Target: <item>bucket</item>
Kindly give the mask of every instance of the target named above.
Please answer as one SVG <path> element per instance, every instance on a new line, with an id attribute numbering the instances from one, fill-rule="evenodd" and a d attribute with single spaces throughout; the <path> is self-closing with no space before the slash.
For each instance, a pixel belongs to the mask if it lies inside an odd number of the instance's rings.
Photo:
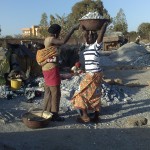
<path id="1" fill-rule="evenodd" d="M 20 79 L 12 79 L 11 82 L 11 88 L 12 90 L 16 90 L 20 89 L 22 82 L 22 80 Z"/>

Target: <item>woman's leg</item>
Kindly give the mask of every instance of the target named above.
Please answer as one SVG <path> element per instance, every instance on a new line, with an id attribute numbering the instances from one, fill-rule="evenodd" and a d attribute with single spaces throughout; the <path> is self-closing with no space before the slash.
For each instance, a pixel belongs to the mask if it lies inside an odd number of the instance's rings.
<path id="1" fill-rule="evenodd" d="M 100 118 L 99 117 L 99 111 L 95 111 L 94 116 L 94 118 L 89 119 L 92 121 L 90 122 L 95 122 L 95 123 L 99 122 Z"/>
<path id="2" fill-rule="evenodd" d="M 59 112 L 60 99 L 61 95 L 60 86 L 52 86 L 54 87 L 50 87 L 51 91 L 52 98 L 51 105 L 51 111 L 53 114 L 52 121 L 64 121 L 64 118 L 59 116 L 58 112 Z"/>
<path id="3" fill-rule="evenodd" d="M 52 97 L 51 106 L 52 104 L 51 108 L 51 112 L 56 113 L 60 112 L 59 111 L 60 97 L 61 97 L 60 86 L 51 86 L 50 88 Z"/>
<path id="4" fill-rule="evenodd" d="M 45 92 L 44 93 L 44 106 L 43 110 L 45 110 L 49 112 L 51 112 L 51 98 L 52 100 L 51 95 L 50 87 L 46 85 L 44 87 Z"/>
<path id="5" fill-rule="evenodd" d="M 90 122 L 90 119 L 87 113 L 87 110 L 83 109 L 85 110 L 81 110 L 82 114 L 82 116 L 77 118 L 77 122 L 82 123 L 86 123 Z"/>
<path id="6" fill-rule="evenodd" d="M 87 115 L 87 110 L 82 110 L 82 118 L 86 118 L 84 119 L 89 118 L 88 113 Z"/>

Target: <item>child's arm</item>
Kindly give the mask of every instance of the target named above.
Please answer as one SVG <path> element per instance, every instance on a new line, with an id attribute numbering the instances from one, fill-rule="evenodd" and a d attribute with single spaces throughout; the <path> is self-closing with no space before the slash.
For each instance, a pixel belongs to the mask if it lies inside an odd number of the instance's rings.
<path id="1" fill-rule="evenodd" d="M 41 66 L 45 66 L 44 65 L 49 62 L 54 63 L 57 61 L 56 57 L 54 56 L 51 58 L 49 58 L 40 63 L 37 63 Z"/>
<path id="2" fill-rule="evenodd" d="M 57 61 L 55 56 L 51 57 L 53 58 L 49 58 L 48 57 L 47 62 L 53 62 L 53 63 Z"/>

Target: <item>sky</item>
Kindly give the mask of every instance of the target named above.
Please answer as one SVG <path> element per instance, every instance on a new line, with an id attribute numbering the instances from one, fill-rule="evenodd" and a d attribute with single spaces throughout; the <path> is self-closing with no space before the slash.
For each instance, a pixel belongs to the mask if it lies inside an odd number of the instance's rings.
<path id="1" fill-rule="evenodd" d="M 1 0 L 0 5 L 0 26 L 2 31 L 1 32 L 1 36 L 12 35 L 12 36 L 17 35 L 22 33 L 22 28 L 29 28 L 33 26 L 31 25 L 39 25 L 41 19 L 42 13 L 46 13 L 49 19 L 50 14 L 55 16 L 57 14 L 61 16 L 65 15 L 66 16 L 70 13 L 73 6 L 78 2 L 83 1 L 81 0 Z M 111 17 L 115 18 L 118 12 L 119 12 L 120 8 L 122 8 L 126 17 L 127 22 L 128 26 L 128 31 L 137 31 L 138 26 L 142 23 L 150 23 L 150 0 L 142 0 L 144 1 L 136 0 L 102 0 L 105 9 L 107 10 Z"/>

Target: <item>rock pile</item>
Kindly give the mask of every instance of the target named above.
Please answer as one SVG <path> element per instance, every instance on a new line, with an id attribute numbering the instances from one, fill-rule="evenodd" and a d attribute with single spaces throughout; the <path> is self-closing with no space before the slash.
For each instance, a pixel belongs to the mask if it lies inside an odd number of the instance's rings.
<path id="1" fill-rule="evenodd" d="M 137 43 L 128 43 L 126 44 L 121 47 L 115 52 L 110 55 L 109 58 L 114 61 L 114 62 L 119 64 L 122 65 L 130 65 L 134 63 L 135 64 L 137 64 L 133 62 L 137 62 L 137 60 L 141 57 L 145 56 L 149 53 L 148 52 L 145 48 L 144 46 L 136 44 Z"/>
<path id="2" fill-rule="evenodd" d="M 130 103 L 132 100 L 126 92 L 121 88 L 120 88 L 116 85 L 110 85 L 104 82 L 101 87 L 102 89 L 102 95 L 101 97 L 102 105 L 108 106 L 111 105 L 121 102 L 125 102 Z M 62 95 L 62 100 L 60 106 L 61 107 L 66 110 L 71 109 L 72 106 L 71 105 L 70 101 L 75 91 L 78 90 L 79 85 L 80 81 L 84 78 L 84 74 L 83 74 L 79 76 L 74 76 L 70 79 L 64 80 L 63 79 L 61 83 Z"/>
<path id="3" fill-rule="evenodd" d="M 148 53 L 144 55 L 139 57 L 135 60 L 131 62 L 132 67 L 133 66 L 137 66 L 144 67 L 146 66 L 149 67 L 150 65 L 150 53 Z"/>
<path id="4" fill-rule="evenodd" d="M 93 19 L 103 19 L 103 15 L 102 17 L 98 12 L 90 12 L 88 13 L 81 18 L 80 20 Z"/>

